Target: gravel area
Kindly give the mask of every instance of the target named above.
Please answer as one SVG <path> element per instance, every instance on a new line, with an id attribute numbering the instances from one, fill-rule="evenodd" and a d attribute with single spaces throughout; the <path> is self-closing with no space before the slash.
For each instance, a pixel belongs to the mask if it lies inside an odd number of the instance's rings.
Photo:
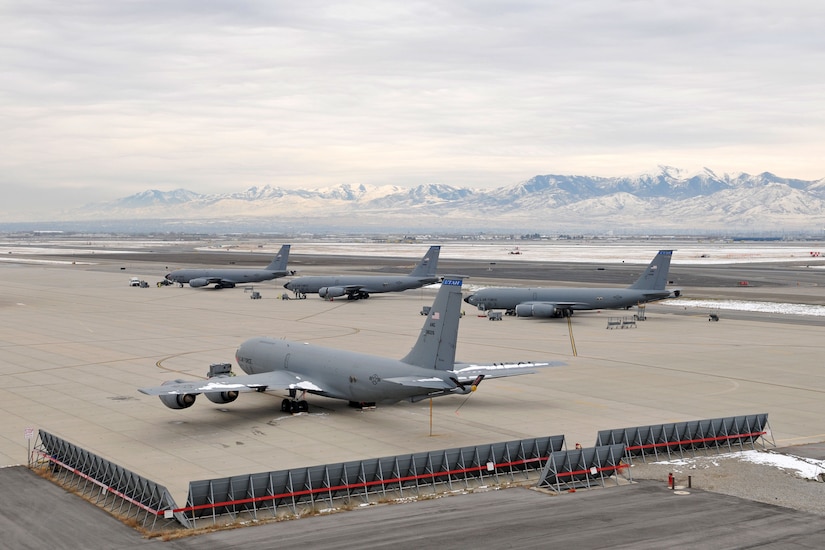
<path id="1" fill-rule="evenodd" d="M 794 460 L 788 456 L 766 451 L 760 451 L 766 461 L 777 460 L 771 463 L 759 463 L 746 459 L 748 453 L 711 454 L 692 456 L 686 455 L 684 459 L 655 462 L 656 457 L 649 457 L 646 463 L 640 459 L 634 460 L 630 472 L 634 480 L 660 480 L 666 486 L 669 473 L 673 473 L 677 490 L 688 490 L 689 476 L 691 488 L 733 496 L 745 499 L 784 507 L 825 516 L 825 461 L 799 458 L 797 464 L 816 465 L 820 468 L 807 466 L 820 474 L 807 478 L 798 470 L 792 467 Z"/>

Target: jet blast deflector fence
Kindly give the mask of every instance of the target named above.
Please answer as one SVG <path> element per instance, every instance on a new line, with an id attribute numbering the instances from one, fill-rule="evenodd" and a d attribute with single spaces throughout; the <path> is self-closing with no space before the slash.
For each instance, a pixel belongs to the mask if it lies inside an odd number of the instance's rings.
<path id="1" fill-rule="evenodd" d="M 530 473 L 541 470 L 548 456 L 564 447 L 564 439 L 562 435 L 364 460 L 191 482 L 186 506 L 180 511 L 186 514 L 192 527 L 199 520 L 216 523 L 219 517 L 229 515 L 233 520 L 242 515 L 256 519 L 264 514 L 268 517 L 291 516 L 320 509 L 343 508 L 369 503 L 387 502 L 483 485 L 509 483 L 529 479 Z"/>
<path id="2" fill-rule="evenodd" d="M 631 462 L 633 457 L 641 457 L 645 462 L 647 456 L 653 455 L 657 459 L 666 457 L 670 459 L 676 457 L 683 458 L 686 452 L 695 457 L 697 451 L 731 452 L 736 450 L 775 447 L 775 442 L 770 431 L 767 413 L 701 420 L 600 431 L 597 436 L 596 446 L 622 443 L 626 448 L 626 456 Z"/>
<path id="3" fill-rule="evenodd" d="M 620 484 L 622 475 L 631 482 L 627 467 L 634 457 L 672 458 L 707 450 L 724 451 L 775 447 L 768 424 L 768 414 L 759 414 L 600 431 L 594 448 L 565 450 L 565 437 L 561 435 L 340 463 L 190 482 L 186 505 L 178 508 L 166 488 L 40 429 L 30 461 L 32 469 L 50 469 L 56 482 L 121 518 L 133 520 L 145 528 L 154 529 L 228 523 L 240 518 L 293 517 L 333 508 L 344 509 L 364 504 L 419 498 L 447 491 L 464 490 L 489 484 L 498 485 L 527 481 L 539 475 L 538 486 L 557 491 L 605 484 L 608 479 Z"/>
<path id="4" fill-rule="evenodd" d="M 351 504 L 386 502 L 490 484 L 503 484 L 526 480 L 543 468 L 548 456 L 564 447 L 564 435 L 545 437 L 420 453 L 191 482 L 186 507 L 177 506 L 166 488 L 45 431 L 40 429 L 29 463 L 31 469 L 50 469 L 56 483 L 80 495 L 118 517 L 135 521 L 146 529 L 174 528 L 179 525 L 194 529 L 198 520 L 212 524 L 230 522 L 242 515 L 257 520 L 260 513 L 274 518 L 281 514 L 296 516 L 321 508 L 346 507 Z"/>
<path id="5" fill-rule="evenodd" d="M 165 487 L 132 472 L 43 430 L 39 430 L 28 466 L 33 469 L 49 468 L 55 482 L 65 488 L 78 494 L 121 519 L 133 520 L 146 529 L 158 529 L 168 527 L 177 527 L 179 523 L 188 527 L 186 515 L 173 511 L 178 507 Z"/>
<path id="6" fill-rule="evenodd" d="M 618 483 L 622 473 L 630 481 L 629 471 L 625 469 L 632 463 L 633 457 L 641 457 L 644 461 L 650 454 L 658 458 L 683 458 L 686 452 L 694 456 L 701 451 L 729 452 L 746 448 L 756 449 L 757 445 L 762 449 L 775 446 L 768 424 L 768 413 L 701 420 L 600 431 L 597 436 L 596 447 L 555 452 L 549 457 L 543 470 L 538 486 L 557 490 L 590 487 L 594 484 L 604 485 L 611 477 Z"/>
<path id="7" fill-rule="evenodd" d="M 623 460 L 625 453 L 625 444 L 617 444 L 553 452 L 548 458 L 543 469 L 537 487 L 546 488 L 559 492 L 579 488 L 589 488 L 595 485 L 604 487 L 607 480 L 613 478 L 618 485 L 621 474 L 626 474 L 626 479 L 630 481 L 629 472 L 624 472 L 628 466 Z"/>

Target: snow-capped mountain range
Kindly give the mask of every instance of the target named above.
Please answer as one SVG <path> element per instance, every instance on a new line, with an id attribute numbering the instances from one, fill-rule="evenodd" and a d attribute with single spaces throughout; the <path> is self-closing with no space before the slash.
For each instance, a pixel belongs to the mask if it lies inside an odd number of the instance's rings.
<path id="1" fill-rule="evenodd" d="M 107 203 L 92 204 L 66 214 L 73 220 L 105 219 L 147 219 L 186 222 L 213 220 L 242 222 L 247 229 L 252 225 L 296 229 L 338 228 L 342 230 L 388 229 L 438 231 L 471 230 L 494 231 L 596 231 L 611 230 L 643 232 L 665 231 L 722 230 L 821 231 L 825 226 L 825 179 L 810 181 L 782 178 L 767 172 L 760 174 L 716 174 L 710 168 L 691 175 L 673 167 L 659 167 L 659 172 L 632 177 L 600 177 L 541 174 L 521 183 L 492 189 L 478 189 L 429 183 L 412 188 L 347 184 L 321 189 L 286 189 L 272 186 L 252 187 L 241 192 L 225 194 L 202 194 L 182 189 L 167 192 L 150 190 Z"/>

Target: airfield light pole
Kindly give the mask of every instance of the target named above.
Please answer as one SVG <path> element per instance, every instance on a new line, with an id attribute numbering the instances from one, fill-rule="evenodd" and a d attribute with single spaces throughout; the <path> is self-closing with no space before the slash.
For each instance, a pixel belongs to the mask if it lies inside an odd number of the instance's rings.
<path id="1" fill-rule="evenodd" d="M 429 436 L 432 437 L 433 433 L 433 400 L 432 396 L 429 400 Z"/>

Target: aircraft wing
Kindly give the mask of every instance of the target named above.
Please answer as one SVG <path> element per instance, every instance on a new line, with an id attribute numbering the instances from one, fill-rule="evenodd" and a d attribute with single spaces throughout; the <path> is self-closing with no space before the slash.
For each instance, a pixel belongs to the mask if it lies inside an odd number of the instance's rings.
<path id="1" fill-rule="evenodd" d="M 550 367 L 565 366 L 565 362 L 556 361 L 538 362 L 527 361 L 529 362 L 481 364 L 455 363 L 453 370 L 459 382 L 472 382 L 480 376 L 487 378 L 498 378 L 528 374 L 533 374 L 538 369 Z"/>
<path id="2" fill-rule="evenodd" d="M 321 387 L 304 377 L 283 371 L 274 371 L 249 375 L 216 377 L 201 381 L 178 381 L 170 382 L 158 387 L 138 389 L 140 392 L 149 395 L 175 395 L 237 391 L 241 392 L 254 391 L 263 391 L 267 389 L 290 389 L 320 391 L 325 391 Z"/>

